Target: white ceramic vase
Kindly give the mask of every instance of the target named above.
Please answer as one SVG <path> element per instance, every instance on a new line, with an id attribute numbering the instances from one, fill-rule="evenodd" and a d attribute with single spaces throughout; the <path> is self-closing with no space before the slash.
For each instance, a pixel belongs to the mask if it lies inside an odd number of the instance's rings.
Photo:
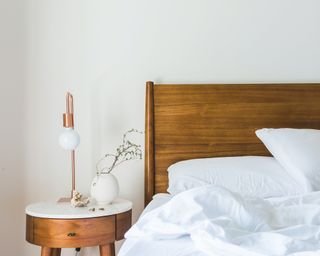
<path id="1" fill-rule="evenodd" d="M 110 173 L 108 174 L 102 174 L 98 176 L 95 176 L 92 182 L 91 187 L 91 197 L 92 197 L 96 200 L 99 205 L 105 205 L 110 204 L 113 200 L 117 198 L 119 194 L 119 185 L 117 180 L 115 176 Z"/>

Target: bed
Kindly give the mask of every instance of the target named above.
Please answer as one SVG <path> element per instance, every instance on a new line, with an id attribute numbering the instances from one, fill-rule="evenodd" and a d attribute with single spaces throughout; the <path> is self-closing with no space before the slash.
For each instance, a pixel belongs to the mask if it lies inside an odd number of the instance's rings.
<path id="1" fill-rule="evenodd" d="M 166 193 L 168 186 L 168 174 L 167 170 L 170 165 L 183 160 L 199 158 L 243 156 L 270 156 L 269 152 L 255 135 L 255 131 L 260 128 L 269 127 L 279 128 L 283 127 L 320 129 L 320 84 L 156 84 L 147 81 L 146 88 L 146 123 L 145 146 L 145 204 L 146 208 L 143 215 L 160 206 L 165 204 L 173 198 Z M 137 240 L 130 238 L 126 241 L 119 255 L 155 255 L 181 256 L 196 255 L 203 256 L 208 254 L 198 250 L 187 235 L 170 240 L 162 239 L 155 241 L 144 239 Z"/>

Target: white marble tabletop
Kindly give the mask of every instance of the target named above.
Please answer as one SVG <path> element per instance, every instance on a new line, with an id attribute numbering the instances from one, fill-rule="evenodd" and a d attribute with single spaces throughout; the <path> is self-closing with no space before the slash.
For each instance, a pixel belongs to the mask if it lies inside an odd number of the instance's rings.
<path id="1" fill-rule="evenodd" d="M 78 207 L 76 208 L 72 207 L 70 203 L 59 203 L 55 201 L 42 202 L 28 205 L 25 210 L 26 214 L 31 216 L 43 218 L 68 219 L 86 218 L 90 218 L 106 216 L 112 215 L 128 211 L 128 210 L 132 209 L 132 202 L 124 199 L 118 198 L 108 205 L 97 205 L 94 201 L 89 203 L 87 207 Z"/>

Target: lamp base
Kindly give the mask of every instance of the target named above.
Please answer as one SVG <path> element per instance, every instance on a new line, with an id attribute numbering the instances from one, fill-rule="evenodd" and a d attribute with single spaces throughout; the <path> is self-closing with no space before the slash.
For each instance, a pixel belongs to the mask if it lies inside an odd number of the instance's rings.
<path id="1" fill-rule="evenodd" d="M 60 198 L 57 202 L 58 203 L 70 203 L 74 195 L 74 193 L 76 193 L 75 189 L 74 188 L 71 192 L 71 197 L 67 198 L 67 197 Z"/>
<path id="2" fill-rule="evenodd" d="M 59 203 L 70 203 L 72 198 L 61 198 L 56 202 Z"/>

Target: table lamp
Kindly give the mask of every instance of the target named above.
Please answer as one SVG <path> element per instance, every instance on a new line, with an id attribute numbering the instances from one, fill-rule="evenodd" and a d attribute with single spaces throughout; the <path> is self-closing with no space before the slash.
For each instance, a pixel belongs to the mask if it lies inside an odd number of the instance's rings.
<path id="1" fill-rule="evenodd" d="M 66 97 L 66 111 L 63 115 L 63 124 L 64 130 L 61 134 L 59 138 L 59 143 L 61 147 L 71 152 L 71 162 L 72 180 L 72 184 L 71 197 L 69 198 L 62 198 L 57 202 L 70 202 L 71 198 L 73 197 L 73 193 L 76 192 L 75 168 L 75 150 L 79 144 L 80 142 L 80 137 L 78 133 L 74 130 L 74 116 L 73 97 L 71 93 L 67 92 Z"/>

